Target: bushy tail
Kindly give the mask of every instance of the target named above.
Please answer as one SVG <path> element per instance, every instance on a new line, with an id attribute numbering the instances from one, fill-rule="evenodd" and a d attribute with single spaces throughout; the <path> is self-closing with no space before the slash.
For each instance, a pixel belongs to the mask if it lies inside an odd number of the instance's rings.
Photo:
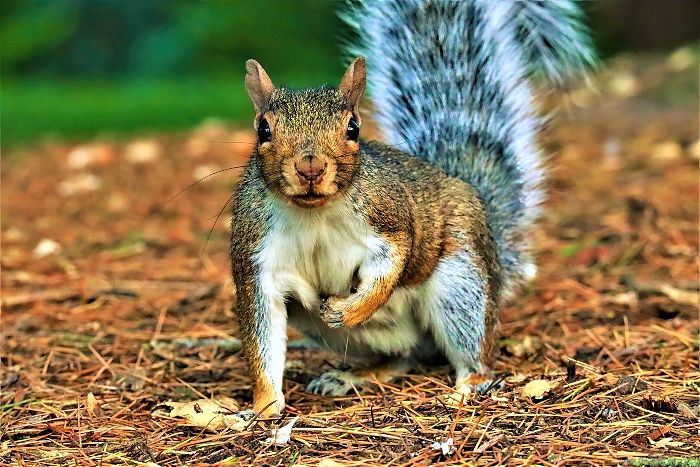
<path id="1" fill-rule="evenodd" d="M 531 267 L 527 238 L 543 197 L 541 186 L 543 175 L 536 135 L 540 121 L 533 111 L 531 90 L 527 78 L 533 71 L 542 69 L 552 81 L 557 82 L 588 62 L 588 45 L 570 0 L 527 2 L 520 0 L 363 0 L 343 16 L 357 31 L 362 42 L 350 48 L 353 55 L 365 55 L 368 66 L 368 81 L 379 124 L 388 142 L 439 166 L 450 175 L 463 179 L 475 187 L 484 205 L 489 225 L 497 247 L 506 287 L 510 288 L 526 275 Z M 577 46 L 570 54 L 557 48 L 560 39 L 566 47 Z M 560 23 L 544 29 L 546 20 Z M 544 49 L 532 44 L 549 44 Z"/>
<path id="2" fill-rule="evenodd" d="M 516 35 L 516 41 L 520 44 L 528 72 L 532 75 L 558 87 L 566 87 L 572 80 L 587 79 L 589 70 L 595 67 L 597 60 L 591 37 L 587 28 L 582 10 L 574 0 L 531 0 L 523 1 L 515 0 L 510 18 Z"/>

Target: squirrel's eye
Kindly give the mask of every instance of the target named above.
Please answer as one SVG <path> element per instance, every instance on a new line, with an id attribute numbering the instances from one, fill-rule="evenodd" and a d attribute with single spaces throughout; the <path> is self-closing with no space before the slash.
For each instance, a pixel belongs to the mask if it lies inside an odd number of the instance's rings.
<path id="1" fill-rule="evenodd" d="M 266 142 L 270 142 L 272 138 L 271 131 L 269 124 L 266 119 L 262 118 L 259 123 L 257 131 L 260 145 L 261 144 Z"/>
<path id="2" fill-rule="evenodd" d="M 348 123 L 347 132 L 347 136 L 348 140 L 356 141 L 359 137 L 359 126 L 355 119 L 351 118 Z"/>

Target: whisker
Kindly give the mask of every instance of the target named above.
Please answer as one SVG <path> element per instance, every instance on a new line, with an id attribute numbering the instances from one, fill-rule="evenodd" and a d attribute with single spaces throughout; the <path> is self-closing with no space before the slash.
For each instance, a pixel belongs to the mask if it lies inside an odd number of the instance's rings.
<path id="1" fill-rule="evenodd" d="M 242 141 L 215 141 L 209 140 L 208 142 L 212 143 L 221 144 L 248 144 L 253 145 L 258 144 L 254 142 Z"/>
<path id="2" fill-rule="evenodd" d="M 157 212 L 161 210 L 169 203 L 174 199 L 185 191 L 191 188 L 195 185 L 212 176 L 225 171 L 236 169 L 245 168 L 246 165 L 242 165 L 240 166 L 236 166 L 230 167 L 216 171 L 198 180 L 185 188 L 173 196 L 169 199 L 154 212 Z"/>
<path id="3" fill-rule="evenodd" d="M 209 140 L 208 141 L 208 142 L 216 144 L 227 151 L 231 152 L 231 153 L 241 157 L 245 157 L 245 155 L 224 146 L 223 147 L 223 143 L 235 143 L 246 144 L 257 145 L 257 143 L 251 143 L 242 141 L 224 142 L 220 142 Z"/>
<path id="4" fill-rule="evenodd" d="M 210 239 L 212 233 L 220 217 L 226 209 L 230 202 L 232 201 L 236 194 L 235 190 L 229 197 L 224 205 L 221 209 L 216 217 L 216 219 L 212 226 L 202 249 L 202 254 L 205 251 Z"/>

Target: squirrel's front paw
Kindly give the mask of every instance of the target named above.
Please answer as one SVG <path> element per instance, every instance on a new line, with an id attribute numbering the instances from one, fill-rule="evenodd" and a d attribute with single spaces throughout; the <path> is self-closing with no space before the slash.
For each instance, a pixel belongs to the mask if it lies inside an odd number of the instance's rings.
<path id="1" fill-rule="evenodd" d="M 329 297 L 329 298 L 322 300 L 320 308 L 320 316 L 329 327 L 336 328 L 343 326 L 344 324 L 345 307 L 343 305 L 345 304 L 345 300 L 334 296 Z"/>

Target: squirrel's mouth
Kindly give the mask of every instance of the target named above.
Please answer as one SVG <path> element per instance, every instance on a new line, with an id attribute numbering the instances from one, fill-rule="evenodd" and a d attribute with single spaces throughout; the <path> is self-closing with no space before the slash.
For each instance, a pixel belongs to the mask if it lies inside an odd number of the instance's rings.
<path id="1" fill-rule="evenodd" d="M 308 193 L 291 197 L 292 202 L 300 206 L 305 207 L 316 207 L 325 204 L 329 201 L 330 197 L 328 195 L 320 194 L 312 192 L 308 192 Z"/>

